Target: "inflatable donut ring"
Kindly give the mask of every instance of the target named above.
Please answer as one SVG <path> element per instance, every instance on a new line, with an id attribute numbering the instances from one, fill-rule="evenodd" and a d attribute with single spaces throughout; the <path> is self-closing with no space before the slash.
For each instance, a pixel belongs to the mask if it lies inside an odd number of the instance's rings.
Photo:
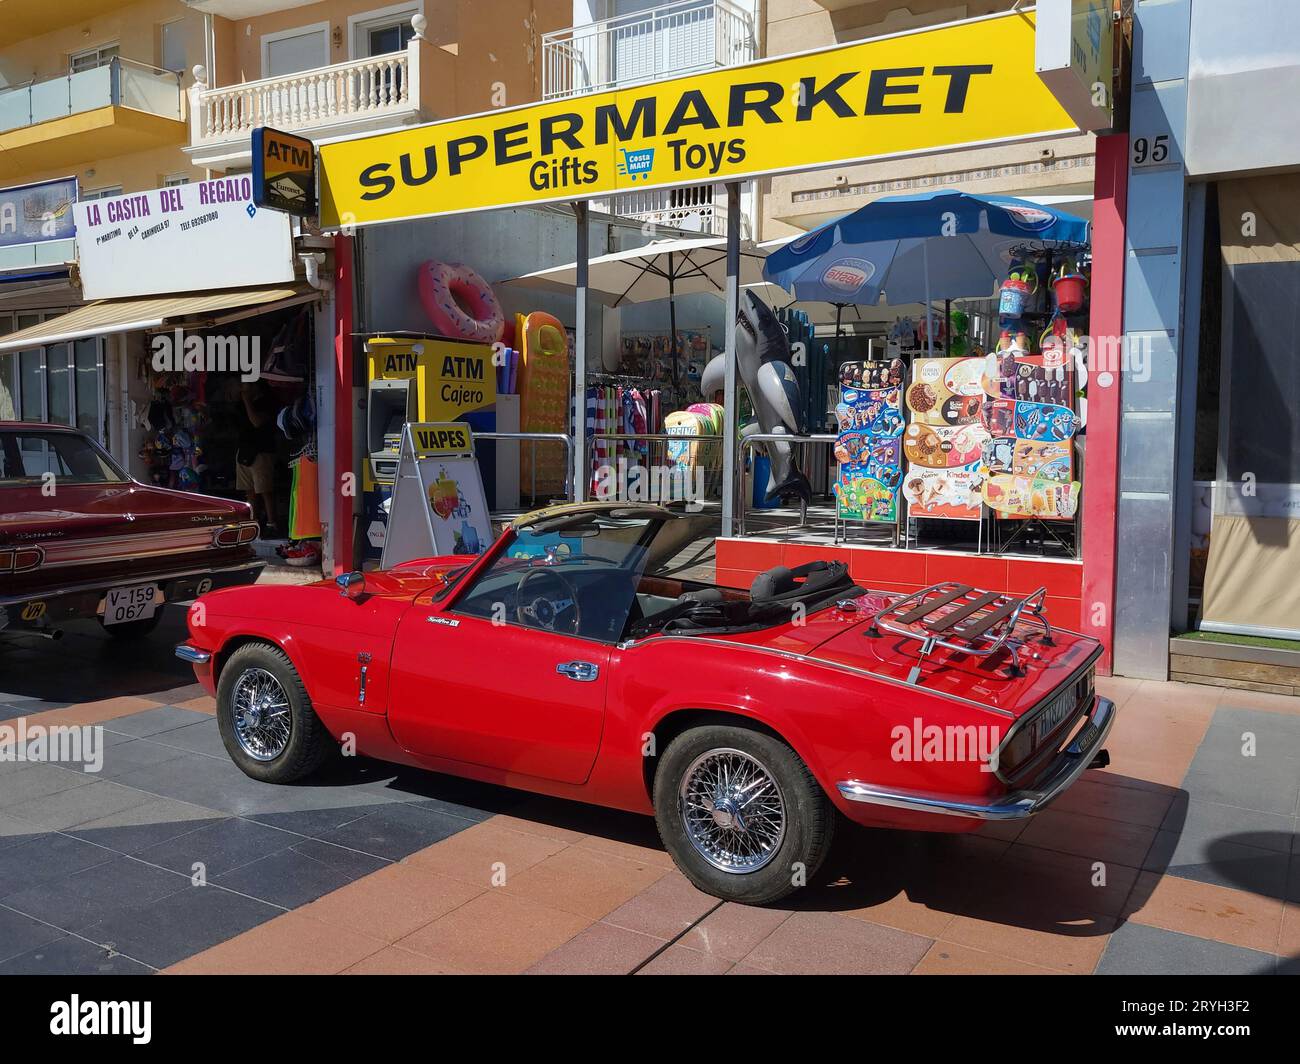
<path id="1" fill-rule="evenodd" d="M 505 319 L 499 303 L 491 288 L 475 270 L 465 264 L 428 261 L 420 267 L 418 276 L 419 298 L 438 335 L 491 344 L 499 340 L 504 329 Z"/>

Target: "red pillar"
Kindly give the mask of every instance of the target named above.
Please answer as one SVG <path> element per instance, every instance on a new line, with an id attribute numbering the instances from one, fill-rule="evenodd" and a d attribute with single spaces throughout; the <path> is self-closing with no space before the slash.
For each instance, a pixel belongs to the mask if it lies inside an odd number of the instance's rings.
<path id="1" fill-rule="evenodd" d="M 334 436 L 334 466 L 335 478 L 332 519 L 335 575 L 351 570 L 354 554 L 353 531 L 354 525 L 353 510 L 361 472 L 353 468 L 353 377 L 354 365 L 353 342 L 353 242 L 350 236 L 339 234 L 334 237 L 334 308 L 334 379 L 335 401 Z M 353 485 L 350 494 L 343 490 L 345 484 Z"/>
<path id="2" fill-rule="evenodd" d="M 1105 649 L 1097 667 L 1101 673 L 1110 675 L 1113 651 L 1121 398 L 1121 367 L 1118 342 L 1123 335 L 1123 314 L 1128 157 L 1128 134 L 1100 135 L 1096 140 L 1090 319 L 1090 337 L 1087 426 L 1083 479 L 1081 631 L 1100 639 Z"/>

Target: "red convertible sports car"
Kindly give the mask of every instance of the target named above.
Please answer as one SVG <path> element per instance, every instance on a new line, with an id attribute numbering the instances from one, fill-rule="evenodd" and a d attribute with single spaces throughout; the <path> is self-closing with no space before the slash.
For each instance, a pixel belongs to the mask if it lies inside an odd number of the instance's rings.
<path id="1" fill-rule="evenodd" d="M 362 755 L 655 816 L 664 843 L 686 875 L 700 888 L 722 898 L 752 903 L 772 902 L 812 879 L 827 851 L 838 815 L 864 825 L 952 832 L 1037 813 L 1090 766 L 1102 766 L 1115 706 L 1092 689 L 1097 642 L 1050 628 L 1042 614 L 1043 592 L 1021 598 L 944 583 L 909 596 L 876 594 L 851 584 L 842 564 L 821 562 L 761 574 L 747 593 L 654 574 L 682 545 L 680 517 L 657 506 L 597 503 L 556 506 L 515 520 L 478 558 L 432 558 L 304 587 L 254 586 L 205 594 L 190 610 L 190 639 L 176 650 L 217 698 L 220 730 L 233 761 L 255 779 L 286 784 L 312 773 L 350 735 Z"/>

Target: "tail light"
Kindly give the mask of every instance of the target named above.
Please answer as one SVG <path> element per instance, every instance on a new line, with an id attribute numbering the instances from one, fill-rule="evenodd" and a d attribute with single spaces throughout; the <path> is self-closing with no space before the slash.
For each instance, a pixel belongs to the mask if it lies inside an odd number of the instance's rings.
<path id="1" fill-rule="evenodd" d="M 0 548 L 0 573 L 19 573 L 31 571 L 37 569 L 44 562 L 44 552 L 41 547 Z"/>
<path id="2" fill-rule="evenodd" d="M 1095 670 L 1090 668 L 1054 693 L 1037 709 L 1028 713 L 1014 726 L 998 752 L 998 775 L 1006 781 L 1036 770 L 1047 757 L 1055 754 L 1083 716 L 1091 711 L 1095 694 Z"/>
<path id="3" fill-rule="evenodd" d="M 219 547 L 231 547 L 252 542 L 259 533 L 259 525 L 255 522 L 249 522 L 223 527 L 215 532 L 213 538 L 213 545 Z"/>

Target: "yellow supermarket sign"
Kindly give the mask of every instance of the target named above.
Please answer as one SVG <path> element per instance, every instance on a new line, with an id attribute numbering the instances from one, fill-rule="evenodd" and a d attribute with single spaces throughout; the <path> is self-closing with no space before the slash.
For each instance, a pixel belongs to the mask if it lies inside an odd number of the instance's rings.
<path id="1" fill-rule="evenodd" d="M 618 191 L 740 179 L 971 146 L 1061 135 L 1078 129 L 1035 72 L 1035 25 L 1032 11 L 998 15 L 629 88 L 506 109 L 379 134 L 318 145 L 321 179 L 321 224 L 327 228 L 602 196 Z"/>

